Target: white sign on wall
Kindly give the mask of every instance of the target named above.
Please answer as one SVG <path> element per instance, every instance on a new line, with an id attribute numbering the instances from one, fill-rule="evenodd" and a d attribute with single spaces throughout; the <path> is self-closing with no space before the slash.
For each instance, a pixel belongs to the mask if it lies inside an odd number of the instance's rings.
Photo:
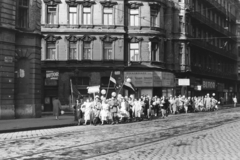
<path id="1" fill-rule="evenodd" d="M 190 86 L 190 79 L 178 79 L 178 85 L 181 86 Z"/>
<path id="2" fill-rule="evenodd" d="M 46 71 L 46 78 L 53 80 L 58 80 L 59 75 L 59 71 Z"/>

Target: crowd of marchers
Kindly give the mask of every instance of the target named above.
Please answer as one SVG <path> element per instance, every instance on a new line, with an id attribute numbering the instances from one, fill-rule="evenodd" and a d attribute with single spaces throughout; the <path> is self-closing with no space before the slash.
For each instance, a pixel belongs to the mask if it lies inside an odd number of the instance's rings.
<path id="1" fill-rule="evenodd" d="M 128 97 L 124 97 L 120 95 L 116 96 L 116 94 L 114 91 L 111 98 L 107 99 L 104 97 L 95 96 L 94 99 L 90 98 L 86 98 L 83 103 L 77 103 L 76 107 L 78 120 L 78 125 L 84 124 L 85 125 L 89 124 L 93 125 L 102 124 L 100 125 L 109 124 L 114 124 L 127 122 L 132 121 L 150 120 L 150 119 L 159 117 L 166 118 L 170 114 L 175 114 L 192 112 L 209 111 L 214 111 L 218 109 L 219 102 L 213 97 L 215 96 L 210 97 L 208 93 L 206 96 L 198 97 L 172 96 L 166 97 L 165 96 L 159 97 L 155 96 L 151 97 L 147 95 L 143 95 L 139 98 L 135 98 L 132 96 Z"/>

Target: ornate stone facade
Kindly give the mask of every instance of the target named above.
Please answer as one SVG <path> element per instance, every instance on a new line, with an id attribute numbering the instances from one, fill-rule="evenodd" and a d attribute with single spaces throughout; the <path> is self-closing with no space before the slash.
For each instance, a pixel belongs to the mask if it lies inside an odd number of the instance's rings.
<path id="1" fill-rule="evenodd" d="M 0 49 L 0 64 L 1 62 L 0 71 L 0 119 L 32 117 L 41 117 L 41 65 L 40 61 L 41 53 L 41 26 L 40 22 L 41 12 L 41 0 L 27 0 L 23 1 L 13 0 L 0 0 Z"/>

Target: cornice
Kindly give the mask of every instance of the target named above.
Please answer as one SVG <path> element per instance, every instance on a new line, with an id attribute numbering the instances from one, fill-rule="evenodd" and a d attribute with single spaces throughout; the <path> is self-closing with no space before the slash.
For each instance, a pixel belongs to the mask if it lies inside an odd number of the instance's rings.
<path id="1" fill-rule="evenodd" d="M 91 36 L 85 35 L 80 37 L 79 36 L 79 40 L 88 42 L 91 41 L 96 40 L 96 37 L 95 36 Z"/>
<path id="2" fill-rule="evenodd" d="M 57 5 L 61 3 L 61 0 L 43 0 L 44 3 L 48 5 Z"/>
<path id="3" fill-rule="evenodd" d="M 143 3 L 135 2 L 131 2 L 126 5 L 131 9 L 137 9 L 141 6 L 143 6 Z"/>
<path id="4" fill-rule="evenodd" d="M 60 36 L 49 35 L 45 36 L 42 38 L 48 42 L 55 42 L 59 40 L 60 39 L 62 39 L 61 36 Z"/>
<path id="5" fill-rule="evenodd" d="M 110 35 L 106 35 L 102 37 L 100 37 L 100 41 L 101 40 L 104 42 L 112 42 L 117 40 L 119 38 L 115 37 L 111 37 Z"/>
<path id="6" fill-rule="evenodd" d="M 70 42 L 78 42 L 76 41 L 80 40 L 80 38 L 73 35 L 68 35 L 70 36 L 65 36 L 66 39 Z"/>
<path id="7" fill-rule="evenodd" d="M 112 6 L 119 4 L 117 2 L 107 1 L 101 1 L 99 2 L 103 5 L 101 6 L 108 7 L 114 7 Z"/>

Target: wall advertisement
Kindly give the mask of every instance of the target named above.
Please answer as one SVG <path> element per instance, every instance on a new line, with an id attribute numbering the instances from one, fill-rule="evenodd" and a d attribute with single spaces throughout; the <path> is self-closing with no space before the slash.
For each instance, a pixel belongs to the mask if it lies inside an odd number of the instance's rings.
<path id="1" fill-rule="evenodd" d="M 135 86 L 136 87 L 174 87 L 174 81 L 175 77 L 173 73 L 163 72 L 160 71 L 156 72 L 151 72 L 145 71 L 147 72 L 136 71 L 132 71 L 134 72 L 124 72 L 124 78 L 130 78 Z"/>

